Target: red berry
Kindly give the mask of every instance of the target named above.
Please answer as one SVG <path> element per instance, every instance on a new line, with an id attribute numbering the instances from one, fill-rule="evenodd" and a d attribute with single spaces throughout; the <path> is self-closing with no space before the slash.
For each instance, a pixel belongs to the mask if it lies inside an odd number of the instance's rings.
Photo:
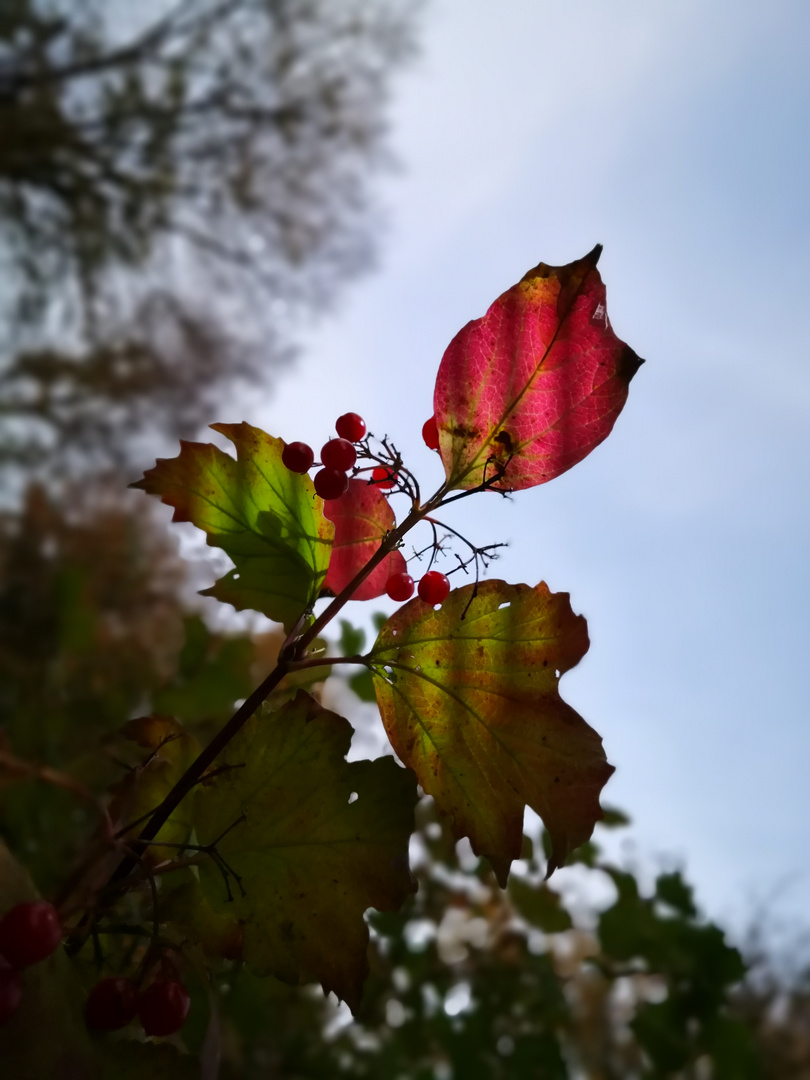
<path id="1" fill-rule="evenodd" d="M 421 579 L 418 586 L 418 595 L 425 602 L 433 606 L 443 603 L 450 591 L 450 582 L 444 574 L 436 571 L 428 571 Z"/>
<path id="2" fill-rule="evenodd" d="M 357 457 L 356 451 L 352 443 L 343 438 L 329 440 L 321 449 L 321 462 L 324 467 L 339 471 L 347 471 L 355 464 Z"/>
<path id="3" fill-rule="evenodd" d="M 386 593 L 392 600 L 400 602 L 409 600 L 414 592 L 414 580 L 407 572 L 402 572 L 391 575 L 388 580 L 386 586 Z"/>
<path id="4" fill-rule="evenodd" d="M 134 984 L 130 979 L 122 977 L 109 977 L 98 982 L 89 993 L 85 1007 L 85 1020 L 89 1029 L 100 1031 L 111 1031 L 120 1029 L 130 1023 L 134 1018 L 138 1010 L 138 995 Z"/>
<path id="5" fill-rule="evenodd" d="M 302 474 L 308 472 L 314 461 L 314 453 L 308 444 L 301 442 L 293 442 L 285 445 L 282 454 L 282 462 L 290 472 Z"/>
<path id="6" fill-rule="evenodd" d="M 325 500 L 333 500 L 342 496 L 348 490 L 349 479 L 345 472 L 330 468 L 324 468 L 315 474 L 314 481 L 315 490 L 319 496 Z"/>
<path id="7" fill-rule="evenodd" d="M 0 1025 L 4 1024 L 10 1020 L 18 1010 L 23 996 L 23 982 L 20 973 L 0 960 Z"/>
<path id="8" fill-rule="evenodd" d="M 0 920 L 0 952 L 13 968 L 20 969 L 39 962 L 52 954 L 61 942 L 62 926 L 56 909 L 46 901 L 19 903 Z"/>
<path id="9" fill-rule="evenodd" d="M 339 437 L 353 443 L 359 441 L 365 436 L 367 429 L 364 420 L 356 413 L 350 412 L 340 416 L 337 420 L 335 425 L 336 431 Z"/>
<path id="10" fill-rule="evenodd" d="M 394 487 L 398 479 L 398 475 L 386 467 L 378 466 L 373 469 L 372 474 L 372 480 L 379 489 L 384 490 L 388 490 Z"/>
<path id="11" fill-rule="evenodd" d="M 422 436 L 425 443 L 431 450 L 437 450 L 440 444 L 438 428 L 435 415 L 423 424 L 422 432 Z"/>
<path id="12" fill-rule="evenodd" d="M 181 1028 L 187 1017 L 190 1005 L 190 999 L 187 991 L 183 984 L 176 980 L 159 980 L 152 983 L 140 996 L 138 1003 L 138 1014 L 145 1033 L 151 1036 L 167 1036 L 175 1033 Z"/>

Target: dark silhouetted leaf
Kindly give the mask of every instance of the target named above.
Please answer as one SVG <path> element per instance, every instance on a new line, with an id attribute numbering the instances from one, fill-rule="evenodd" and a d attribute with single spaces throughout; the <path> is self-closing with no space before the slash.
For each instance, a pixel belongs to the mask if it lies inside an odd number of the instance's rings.
<path id="1" fill-rule="evenodd" d="M 315 979 L 357 1009 L 367 969 L 368 930 L 363 917 L 365 909 L 396 910 L 414 887 L 408 868 L 408 844 L 413 825 L 416 786 L 413 774 L 397 765 L 392 758 L 348 763 L 344 760 L 353 732 L 347 720 L 325 709 L 303 692 L 275 712 L 266 709 L 252 718 L 227 747 L 227 762 L 245 766 L 217 776 L 198 793 L 195 810 L 197 832 L 202 844 L 217 842 L 217 852 L 241 879 L 244 896 L 233 879 L 229 883 L 235 899 L 228 901 L 225 882 L 213 860 L 199 868 L 204 889 L 212 907 L 244 922 L 244 960 L 257 974 L 272 974 L 292 984 Z"/>

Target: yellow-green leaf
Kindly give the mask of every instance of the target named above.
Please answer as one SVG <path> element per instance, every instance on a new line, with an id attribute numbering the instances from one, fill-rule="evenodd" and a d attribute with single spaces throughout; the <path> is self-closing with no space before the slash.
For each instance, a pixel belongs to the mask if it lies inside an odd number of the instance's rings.
<path id="1" fill-rule="evenodd" d="M 211 444 L 181 442 L 181 453 L 174 459 L 161 459 L 134 486 L 157 496 L 175 509 L 173 521 L 189 521 L 207 533 L 207 543 L 225 550 L 236 566 L 205 593 L 241 609 L 253 609 L 290 628 L 317 597 L 327 572 L 335 526 L 323 516 L 323 505 L 308 476 L 290 472 L 281 461 L 284 442 L 246 423 L 212 425 L 213 429 L 228 437 L 237 449 L 236 460 Z"/>
<path id="2" fill-rule="evenodd" d="M 511 862 L 521 855 L 524 803 L 540 814 L 553 841 L 548 873 L 563 862 L 569 852 L 589 838 L 600 815 L 599 793 L 614 769 L 607 763 L 599 735 L 558 695 L 559 676 L 579 662 L 589 646 L 585 619 L 572 613 L 567 593 L 552 594 L 544 582 L 533 588 L 492 580 L 454 591 L 438 611 L 414 598 L 386 622 L 372 651 L 378 702 L 390 741 L 403 763 L 413 768 L 424 791 L 433 796 L 440 811 L 452 816 L 455 837 L 468 836 L 476 853 L 488 857 L 501 884 L 505 884 Z"/>
<path id="3" fill-rule="evenodd" d="M 234 767 L 202 786 L 195 801 L 195 824 L 201 844 L 216 843 L 216 852 L 241 880 L 242 894 L 235 877 L 228 882 L 234 900 L 229 902 L 224 878 L 213 860 L 200 866 L 202 884 L 211 906 L 243 921 L 245 962 L 256 974 L 270 974 L 294 984 L 316 979 L 356 1009 L 367 970 L 368 931 L 363 916 L 365 909 L 396 910 L 415 887 L 408 868 L 408 845 L 417 793 L 414 775 L 388 758 L 373 761 L 345 762 L 353 731 L 348 721 L 322 707 L 304 691 L 273 713 L 266 708 L 243 727 L 223 756 Z"/>

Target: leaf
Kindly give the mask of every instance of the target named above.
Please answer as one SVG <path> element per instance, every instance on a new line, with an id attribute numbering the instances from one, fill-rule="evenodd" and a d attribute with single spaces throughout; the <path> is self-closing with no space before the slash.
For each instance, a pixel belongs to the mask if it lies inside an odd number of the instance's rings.
<path id="1" fill-rule="evenodd" d="M 173 717 L 149 716 L 131 720 L 121 729 L 125 737 L 151 752 L 145 763 L 135 766 L 114 788 L 114 797 L 109 808 L 111 818 L 122 826 L 138 820 L 144 815 L 158 806 L 195 759 L 200 751 L 200 744 Z M 189 839 L 192 829 L 188 807 L 182 804 L 173 813 L 159 831 L 155 839 L 172 844 L 182 844 Z M 153 842 L 142 857 L 153 863 L 158 863 L 177 854 L 175 848 L 163 847 Z"/>
<path id="2" fill-rule="evenodd" d="M 470 585 L 452 592 L 438 612 L 415 598 L 389 618 L 372 651 L 378 702 L 389 739 L 400 759 L 414 770 L 425 792 L 433 796 L 440 811 L 452 816 L 455 837 L 469 836 L 475 853 L 487 855 L 503 887 L 512 861 L 521 855 L 524 803 L 540 814 L 553 841 L 548 874 L 588 838 L 601 815 L 598 794 L 614 769 L 606 761 L 599 735 L 558 695 L 558 677 L 577 663 L 589 647 L 585 619 L 572 613 L 567 593 L 552 594 L 543 582 L 534 588 L 490 579 L 477 587 Z"/>
<path id="3" fill-rule="evenodd" d="M 561 932 L 571 928 L 572 924 L 570 913 L 562 906 L 560 895 L 544 884 L 536 885 L 513 875 L 509 882 L 509 895 L 518 912 L 532 925 L 547 933 Z"/>
<path id="4" fill-rule="evenodd" d="M 202 594 L 211 595 L 240 609 L 253 609 L 290 628 L 317 597 L 326 574 L 334 526 L 323 517 L 322 504 L 308 476 L 290 472 L 281 461 L 284 442 L 244 423 L 211 425 L 234 443 L 238 455 L 236 460 L 213 445 L 181 441 L 181 453 L 174 459 L 161 459 L 133 486 L 155 495 L 175 508 L 173 521 L 189 521 L 207 533 L 209 545 L 220 547 L 233 561 L 236 567 Z"/>
<path id="5" fill-rule="evenodd" d="M 229 637 L 212 634 L 199 616 L 191 616 L 184 621 L 185 643 L 178 659 L 178 670 L 172 681 L 152 695 L 155 712 L 169 714 L 191 724 L 206 720 L 226 720 L 234 710 L 235 702 L 248 696 L 255 685 L 249 674 L 254 657 L 254 644 L 248 637 Z"/>
<path id="6" fill-rule="evenodd" d="M 656 881 L 656 894 L 659 899 L 682 915 L 687 916 L 695 916 L 697 911 L 693 898 L 693 888 L 685 882 L 680 872 L 675 871 L 670 873 L 659 875 Z"/>
<path id="7" fill-rule="evenodd" d="M 388 501 L 379 489 L 363 480 L 352 479 L 345 494 L 338 499 L 328 501 L 324 507 L 325 516 L 335 524 L 334 542 L 325 584 L 336 595 L 345 588 L 378 550 L 384 538 L 396 525 L 394 513 Z M 352 594 L 352 600 L 367 600 L 383 595 L 389 576 L 406 571 L 406 562 L 401 553 L 395 550 L 389 553 Z"/>
<path id="8" fill-rule="evenodd" d="M 344 760 L 353 732 L 347 720 L 325 709 L 303 692 L 275 712 L 266 709 L 253 716 L 227 747 L 229 763 L 245 765 L 218 776 L 198 793 L 195 806 L 196 829 L 202 845 L 214 843 L 219 856 L 240 876 L 245 895 L 233 884 L 234 901 L 229 903 L 223 879 L 213 862 L 202 863 L 199 874 L 211 907 L 244 921 L 244 962 L 257 974 L 272 974 L 293 985 L 313 978 L 357 1009 L 367 969 L 368 930 L 362 914 L 368 907 L 394 911 L 415 888 L 408 867 L 408 849 L 417 790 L 413 774 L 397 765 L 392 758 L 348 763 Z"/>
<path id="9" fill-rule="evenodd" d="M 207 956 L 238 960 L 242 957 L 243 939 L 241 926 L 231 913 L 222 914 L 214 912 L 204 894 L 198 878 L 190 871 L 173 873 L 161 892 L 160 913 L 162 922 L 170 922 L 181 928 L 186 936 L 199 943 Z"/>
<path id="10" fill-rule="evenodd" d="M 434 393 L 434 410 L 440 434 L 440 453 L 451 488 L 472 488 L 493 477 L 499 467 L 506 472 L 492 487 L 516 490 L 547 482 L 574 466 L 607 437 L 626 400 L 629 382 L 643 361 L 612 332 L 606 312 L 605 289 L 596 267 L 602 246 L 597 246 L 587 257 L 559 268 L 540 263 L 497 299 L 482 318 L 469 322 L 450 343 L 441 361 Z"/>
<path id="11" fill-rule="evenodd" d="M 361 628 L 356 628 L 346 620 L 341 620 L 340 625 L 341 632 L 339 642 L 340 651 L 342 656 L 352 656 L 359 655 L 365 649 L 366 639 L 365 631 Z"/>

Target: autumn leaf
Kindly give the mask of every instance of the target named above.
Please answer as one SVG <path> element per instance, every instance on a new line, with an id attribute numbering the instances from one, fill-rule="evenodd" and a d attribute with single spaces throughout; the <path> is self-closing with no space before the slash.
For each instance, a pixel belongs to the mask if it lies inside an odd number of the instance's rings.
<path id="1" fill-rule="evenodd" d="M 488 857 L 503 887 L 512 861 L 521 855 L 524 803 L 543 818 L 553 844 L 547 873 L 563 863 L 569 852 L 589 838 L 600 816 L 599 793 L 613 771 L 605 757 L 600 737 L 558 694 L 559 676 L 579 662 L 589 646 L 585 619 L 572 613 L 567 593 L 552 594 L 543 582 L 534 588 L 491 580 L 454 591 L 438 611 L 414 598 L 386 622 L 370 654 L 381 715 L 390 740 L 400 759 L 414 770 L 425 792 L 433 796 L 440 811 L 452 816 L 455 838 L 468 836 L 475 852 Z"/>
<path id="2" fill-rule="evenodd" d="M 577 464 L 608 436 L 627 398 L 628 384 L 643 361 L 613 333 L 606 311 L 605 288 L 595 267 L 602 249 L 599 245 L 585 258 L 559 268 L 540 263 L 493 303 L 484 317 L 469 322 L 450 343 L 441 361 L 434 393 L 434 409 L 440 436 L 440 453 L 451 488 L 471 489 L 505 470 L 492 487 L 517 490 L 547 482 Z"/>
<path id="3" fill-rule="evenodd" d="M 408 845 L 417 794 L 414 775 L 389 758 L 348 763 L 344 760 L 351 741 L 352 725 L 302 692 L 275 712 L 266 708 L 247 723 L 227 747 L 227 762 L 238 767 L 221 774 L 201 788 L 195 802 L 195 823 L 201 845 L 216 843 L 216 852 L 240 879 L 244 896 L 235 880 L 231 881 L 232 903 L 217 865 L 209 860 L 199 866 L 202 885 L 212 907 L 244 922 L 244 960 L 257 975 L 273 975 L 293 985 L 315 979 L 357 1009 L 367 969 L 368 930 L 362 914 L 369 906 L 385 911 L 396 910 L 415 887 L 408 868 Z"/>
<path id="4" fill-rule="evenodd" d="M 335 594 L 340 593 L 378 550 L 384 538 L 396 525 L 394 513 L 388 501 L 378 488 L 360 479 L 351 479 L 346 493 L 338 499 L 325 503 L 325 516 L 335 524 L 334 541 L 325 584 Z M 401 553 L 395 550 L 389 553 L 352 594 L 353 600 L 367 600 L 383 595 L 389 576 L 406 571 L 406 562 Z"/>
<path id="5" fill-rule="evenodd" d="M 240 609 L 251 608 L 290 628 L 317 597 L 327 571 L 334 526 L 323 517 L 322 504 L 308 476 L 290 472 L 281 461 L 284 442 L 244 423 L 211 425 L 236 445 L 236 460 L 213 445 L 181 441 L 181 453 L 174 459 L 161 459 L 134 486 L 155 495 L 175 508 L 173 521 L 189 521 L 207 533 L 207 544 L 222 548 L 233 561 L 236 567 L 205 592 Z"/>
<path id="6" fill-rule="evenodd" d="M 137 821 L 158 806 L 199 754 L 200 746 L 197 740 L 187 732 L 179 722 L 170 717 L 154 715 L 133 719 L 123 726 L 121 734 L 147 752 L 144 763 L 135 765 L 115 787 L 109 810 L 112 819 L 121 826 Z M 155 838 L 173 845 L 185 843 L 189 838 L 192 827 L 187 806 L 180 805 L 162 827 Z M 152 844 L 143 855 L 146 860 L 156 864 L 176 854 L 176 849 Z"/>

